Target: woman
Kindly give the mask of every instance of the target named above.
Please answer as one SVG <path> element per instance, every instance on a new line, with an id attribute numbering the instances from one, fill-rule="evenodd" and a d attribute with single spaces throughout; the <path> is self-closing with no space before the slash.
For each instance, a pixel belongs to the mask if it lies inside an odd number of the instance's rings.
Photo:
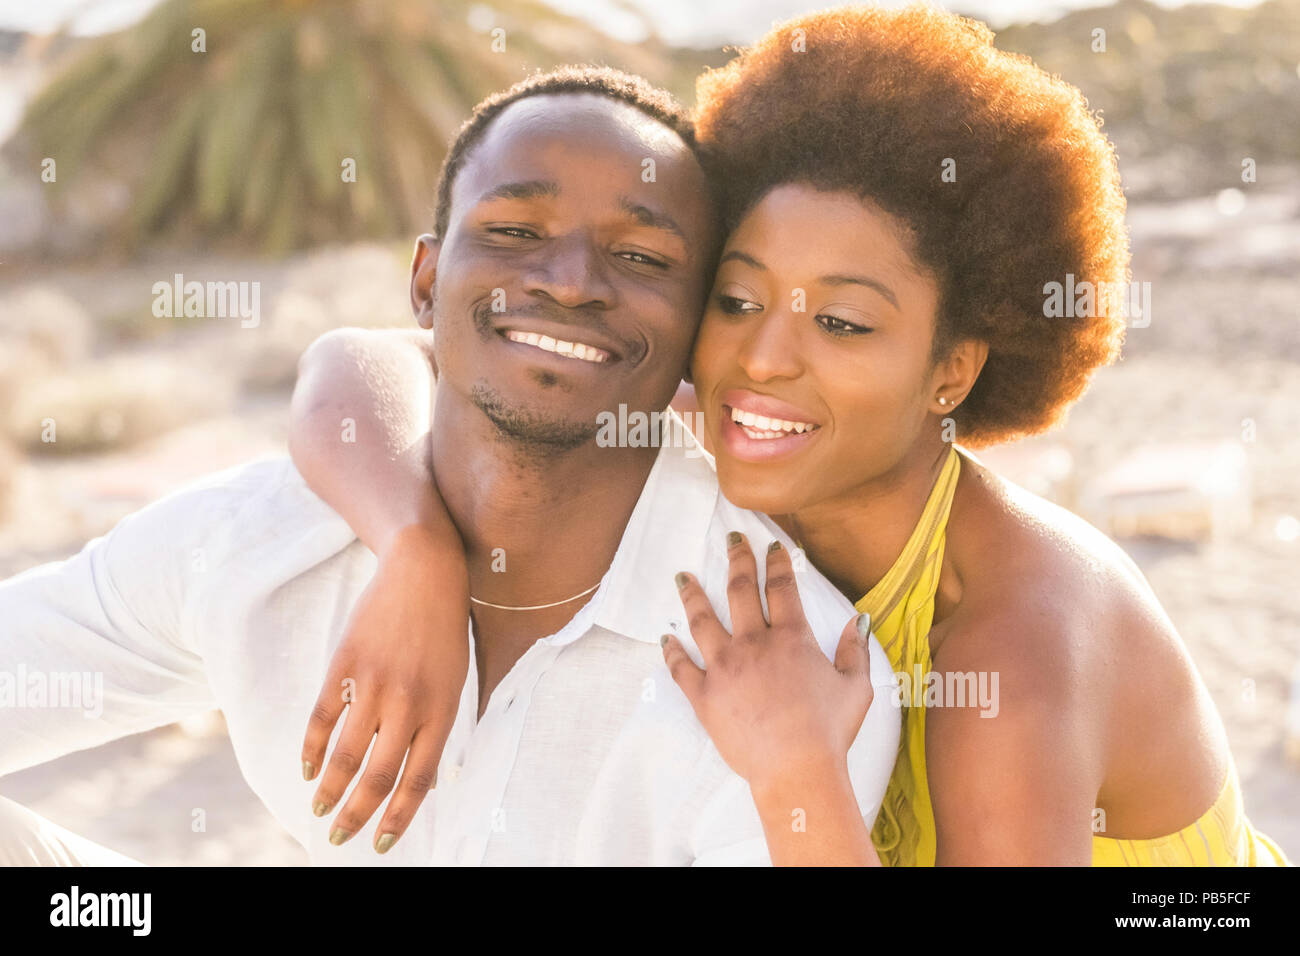
<path id="1" fill-rule="evenodd" d="M 736 505 L 768 512 L 869 619 L 908 695 L 899 759 L 871 838 L 884 864 L 1273 864 L 1286 858 L 1246 820 L 1223 725 L 1179 638 L 1139 571 L 1115 544 L 1072 515 L 1007 483 L 952 443 L 975 448 L 1043 431 L 1060 420 L 1097 368 L 1116 357 L 1125 327 L 1117 300 L 1129 277 L 1124 202 L 1112 151 L 1077 90 L 994 48 L 983 25 L 931 9 L 840 8 L 782 24 L 738 59 L 699 80 L 697 138 L 718 160 L 729 234 L 695 346 L 691 380 L 723 491 Z M 305 358 L 292 448 L 303 474 L 381 556 L 380 571 L 335 662 L 336 671 L 428 701 L 430 727 L 458 697 L 466 604 L 422 608 L 415 579 L 462 580 L 455 542 L 420 456 L 432 381 L 422 343 L 393 336 L 348 334 L 321 343 Z M 724 757 L 744 775 L 782 752 L 745 733 L 749 716 L 803 703 L 809 760 L 821 757 L 827 739 L 851 739 L 828 660 L 791 661 L 778 645 L 734 644 L 710 625 L 701 650 L 728 654 L 728 666 L 702 673 L 670 638 L 665 658 Z M 339 478 L 359 465 L 336 440 L 338 395 L 383 429 L 382 443 L 405 454 L 370 453 L 371 489 Z M 313 777 L 339 712 L 329 679 L 307 737 L 304 774 Z M 994 695 L 987 707 L 957 706 L 937 692 L 931 675 L 970 674 Z M 1065 318 L 1048 317 L 1044 293 L 1065 282 L 1097 292 Z M 409 663 L 411 629 L 440 638 Z M 681 590 L 687 606 L 702 599 L 688 579 Z M 328 805 L 351 776 L 333 775 Z M 384 414 L 396 394 L 409 416 Z"/>

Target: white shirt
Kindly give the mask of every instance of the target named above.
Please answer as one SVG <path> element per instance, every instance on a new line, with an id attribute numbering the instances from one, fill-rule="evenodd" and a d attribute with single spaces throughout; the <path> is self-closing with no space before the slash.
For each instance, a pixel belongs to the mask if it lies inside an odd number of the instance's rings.
<path id="1" fill-rule="evenodd" d="M 679 569 L 695 573 L 728 628 L 726 532 L 743 531 L 760 555 L 773 538 L 794 545 L 769 518 L 732 506 L 720 492 L 710 460 L 685 447 L 681 421 L 672 415 L 665 440 L 600 588 L 563 629 L 533 644 L 493 691 L 482 720 L 476 723 L 478 683 L 473 659 L 437 781 L 406 833 L 385 856 L 371 849 L 382 810 L 341 848 L 327 843 L 332 813 L 316 819 L 309 808 L 317 783 L 301 780 L 300 755 L 307 719 L 354 603 L 376 570 L 376 560 L 340 517 L 311 492 L 287 458 L 258 462 L 221 473 L 143 509 L 66 561 L 40 566 L 0 584 L 0 775 L 217 707 L 224 712 L 239 765 L 253 790 L 317 865 L 501 864 L 770 864 L 760 821 L 746 782 L 726 766 L 664 664 L 659 636 L 674 631 L 699 663 L 673 579 Z M 849 756 L 850 774 L 864 819 L 873 823 L 896 757 L 900 723 L 890 664 L 873 636 L 869 647 L 875 698 Z M 820 645 L 831 658 L 853 606 L 810 566 L 796 575 L 805 612 Z M 73 707 L 38 702 L 36 682 L 52 689 L 81 673 L 102 681 L 102 698 Z"/>

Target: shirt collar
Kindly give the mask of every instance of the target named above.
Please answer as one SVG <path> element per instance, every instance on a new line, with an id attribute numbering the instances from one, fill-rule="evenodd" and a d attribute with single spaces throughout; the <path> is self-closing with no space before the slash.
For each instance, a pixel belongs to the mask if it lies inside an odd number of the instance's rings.
<path id="1" fill-rule="evenodd" d="M 675 614 L 680 617 L 682 610 L 674 577 L 679 570 L 700 574 L 708 535 L 720 491 L 715 473 L 704 449 L 698 444 L 675 411 L 667 409 L 660 434 L 660 450 L 624 532 L 612 562 L 593 601 L 595 625 L 637 640 L 657 643 Z"/>

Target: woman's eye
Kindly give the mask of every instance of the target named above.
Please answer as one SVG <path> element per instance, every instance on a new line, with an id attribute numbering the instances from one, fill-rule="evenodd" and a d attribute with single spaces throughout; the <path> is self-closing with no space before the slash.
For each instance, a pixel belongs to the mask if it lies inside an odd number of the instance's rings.
<path id="1" fill-rule="evenodd" d="M 731 315 L 750 314 L 761 310 L 761 306 L 754 302 L 736 297 L 723 294 L 716 298 L 723 312 Z"/>
<path id="2" fill-rule="evenodd" d="M 837 317 L 828 315 L 818 315 L 816 319 L 821 326 L 833 335 L 851 335 L 872 332 L 870 328 L 860 326 Z"/>

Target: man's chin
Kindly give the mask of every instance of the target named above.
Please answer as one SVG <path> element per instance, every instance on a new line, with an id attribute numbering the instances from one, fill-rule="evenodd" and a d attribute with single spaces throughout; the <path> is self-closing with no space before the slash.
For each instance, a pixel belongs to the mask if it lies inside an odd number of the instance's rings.
<path id="1" fill-rule="evenodd" d="M 579 417 L 571 410 L 549 409 L 536 403 L 513 400 L 490 386 L 480 383 L 472 391 L 473 402 L 496 427 L 503 437 L 512 442 L 531 449 L 558 452 L 574 449 L 594 439 L 599 431 L 595 414 Z"/>

